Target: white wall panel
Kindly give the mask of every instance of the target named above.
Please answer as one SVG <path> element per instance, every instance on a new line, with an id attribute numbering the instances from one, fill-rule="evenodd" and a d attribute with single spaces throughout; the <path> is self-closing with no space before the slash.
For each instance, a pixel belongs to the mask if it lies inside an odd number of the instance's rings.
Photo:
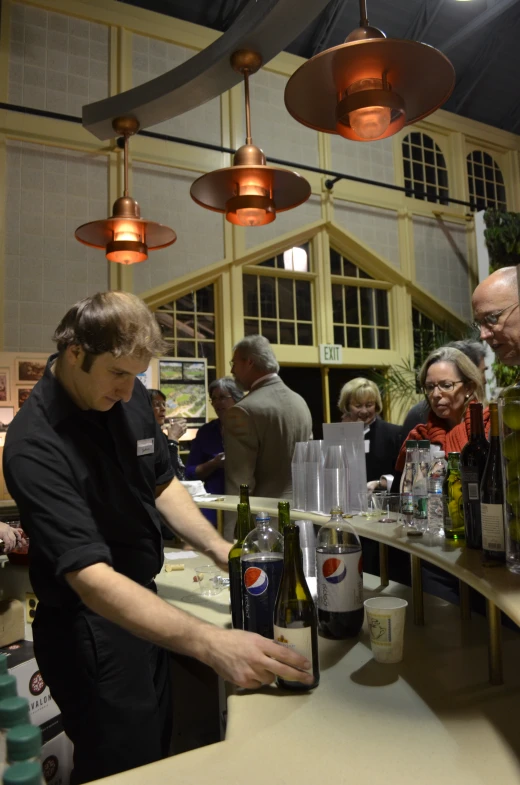
<path id="1" fill-rule="evenodd" d="M 52 333 L 66 310 L 78 300 L 88 295 L 108 288 L 107 263 L 103 252 L 83 246 L 74 237 L 74 230 L 81 223 L 106 216 L 108 207 L 108 167 L 106 158 L 27 143 L 7 142 L 4 320 L 4 351 L 49 351 L 53 349 Z"/>
<path id="2" fill-rule="evenodd" d="M 293 210 L 289 210 L 278 214 L 274 222 L 261 227 L 248 227 L 244 229 L 245 235 L 246 248 L 249 249 L 262 243 L 276 239 L 277 237 L 296 230 L 310 223 L 320 220 L 321 216 L 321 204 L 319 196 L 311 196 L 308 201 Z"/>
<path id="3" fill-rule="evenodd" d="M 12 7 L 9 56 L 9 102 L 23 106 L 67 114 L 79 117 L 85 104 L 108 97 L 109 71 L 109 30 L 107 26 L 82 20 L 16 2 Z"/>
<path id="4" fill-rule="evenodd" d="M 370 207 L 358 204 L 335 200 L 334 207 L 334 216 L 336 223 L 366 244 L 395 267 L 400 268 L 398 226 L 398 219 L 395 211 Z"/>
<path id="5" fill-rule="evenodd" d="M 366 143 L 360 143 L 348 140 L 338 135 L 330 135 L 332 170 L 338 172 L 391 184 L 395 184 L 395 176 L 393 154 L 393 138 Z"/>
<path id="6" fill-rule="evenodd" d="M 133 34 L 132 39 L 132 65 L 133 85 L 137 86 L 163 74 L 181 64 L 195 54 L 193 50 L 155 39 Z M 221 144 L 221 121 L 220 98 L 215 98 L 205 104 L 179 116 L 158 124 L 147 129 L 152 131 L 219 145 Z"/>
<path id="7" fill-rule="evenodd" d="M 162 250 L 151 252 L 147 261 L 134 266 L 134 292 L 139 293 L 167 283 L 180 276 L 193 272 L 224 257 L 223 217 L 219 214 L 206 210 L 195 204 L 189 194 L 190 185 L 198 175 L 155 165 L 135 163 L 133 167 L 133 184 L 132 193 L 140 204 L 142 216 L 171 227 L 177 233 L 178 239 L 171 247 Z"/>
<path id="8" fill-rule="evenodd" d="M 462 226 L 425 218 L 414 218 L 414 236 L 416 277 L 417 283 L 453 310 L 461 317 L 467 319 L 471 319 L 471 311 L 467 257 L 467 248 L 466 229 Z"/>

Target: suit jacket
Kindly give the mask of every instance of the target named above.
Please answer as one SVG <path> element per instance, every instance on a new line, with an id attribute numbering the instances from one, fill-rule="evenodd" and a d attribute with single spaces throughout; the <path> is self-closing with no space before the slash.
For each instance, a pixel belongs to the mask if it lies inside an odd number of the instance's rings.
<path id="1" fill-rule="evenodd" d="M 312 423 L 310 411 L 304 399 L 285 385 L 279 377 L 275 376 L 258 385 L 243 399 L 227 411 L 224 423 L 224 437 L 226 493 L 238 495 L 240 483 L 248 483 L 251 495 L 278 498 L 292 498 L 291 462 L 296 442 L 311 439 Z"/>
<path id="2" fill-rule="evenodd" d="M 370 426 L 370 429 L 364 438 L 370 442 L 370 449 L 366 456 L 367 481 L 378 480 L 384 474 L 395 474 L 395 464 L 403 441 L 402 432 L 402 426 L 395 425 L 376 418 Z"/>

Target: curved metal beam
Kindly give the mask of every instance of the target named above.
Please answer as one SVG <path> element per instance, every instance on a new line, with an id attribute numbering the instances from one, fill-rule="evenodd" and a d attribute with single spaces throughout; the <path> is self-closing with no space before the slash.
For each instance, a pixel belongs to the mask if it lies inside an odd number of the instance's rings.
<path id="1" fill-rule="evenodd" d="M 209 101 L 242 81 L 242 76 L 231 68 L 230 57 L 237 49 L 252 49 L 260 53 L 265 64 L 294 40 L 328 4 L 328 0 L 250 0 L 228 31 L 204 50 L 170 71 L 146 83 L 115 96 L 83 106 L 82 118 L 84 127 L 100 139 L 105 140 L 113 137 L 112 119 L 119 116 L 135 116 L 139 121 L 141 128 L 151 126 L 179 115 Z"/>

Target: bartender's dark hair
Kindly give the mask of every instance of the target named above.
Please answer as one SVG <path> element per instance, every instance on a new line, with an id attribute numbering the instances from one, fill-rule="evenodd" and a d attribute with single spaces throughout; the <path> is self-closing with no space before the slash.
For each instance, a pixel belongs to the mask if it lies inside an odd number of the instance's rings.
<path id="1" fill-rule="evenodd" d="M 116 357 L 133 355 L 146 357 L 162 355 L 165 349 L 160 329 L 154 316 L 143 301 L 135 295 L 118 291 L 96 293 L 80 301 L 70 308 L 56 329 L 53 337 L 61 354 L 70 346 L 79 345 L 86 354 L 82 369 L 88 373 L 95 356 L 110 352 Z"/>

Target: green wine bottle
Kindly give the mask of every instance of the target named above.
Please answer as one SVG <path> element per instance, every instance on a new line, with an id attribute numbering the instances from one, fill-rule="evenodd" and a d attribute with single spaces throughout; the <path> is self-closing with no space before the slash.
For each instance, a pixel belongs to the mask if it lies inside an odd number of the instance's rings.
<path id="1" fill-rule="evenodd" d="M 243 629 L 242 577 L 241 566 L 242 545 L 245 538 L 252 529 L 249 506 L 249 503 L 239 503 L 237 506 L 237 521 L 235 529 L 236 540 L 229 553 L 228 559 L 230 582 L 232 625 L 234 629 Z"/>
<path id="2" fill-rule="evenodd" d="M 274 641 L 294 650 L 306 657 L 312 664 L 312 672 L 315 680 L 310 684 L 278 677 L 277 682 L 278 686 L 290 690 L 310 690 L 318 685 L 320 677 L 318 653 L 318 627 L 316 610 L 304 575 L 300 548 L 299 527 L 292 524 L 284 528 L 284 568 L 274 610 Z"/>
<path id="3" fill-rule="evenodd" d="M 279 533 L 283 535 L 286 527 L 291 525 L 290 512 L 290 501 L 278 501 L 278 527 Z"/>
<path id="4" fill-rule="evenodd" d="M 249 486 L 246 484 L 240 484 L 239 493 L 239 504 L 247 504 L 248 510 L 248 516 L 251 521 L 250 501 L 249 494 Z M 235 525 L 234 534 L 234 539 L 237 540 L 238 538 L 237 525 Z M 252 522 L 252 527 L 254 527 L 254 519 Z"/>

